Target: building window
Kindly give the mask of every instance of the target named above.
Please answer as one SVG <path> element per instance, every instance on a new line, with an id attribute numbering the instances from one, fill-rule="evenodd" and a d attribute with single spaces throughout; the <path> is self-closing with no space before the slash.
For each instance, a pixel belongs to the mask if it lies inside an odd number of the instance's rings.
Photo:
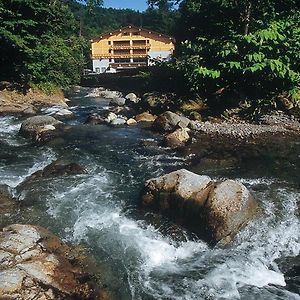
<path id="1" fill-rule="evenodd" d="M 111 45 L 111 41 L 108 41 L 108 45 Z"/>
<path id="2" fill-rule="evenodd" d="M 150 42 L 150 40 L 147 40 L 147 44 L 151 43 Z"/>
<path id="3" fill-rule="evenodd" d="M 110 57 L 109 62 L 112 62 L 112 59 Z"/>
<path id="4" fill-rule="evenodd" d="M 100 68 L 98 67 L 96 67 L 95 70 L 98 75 L 100 72 Z"/>

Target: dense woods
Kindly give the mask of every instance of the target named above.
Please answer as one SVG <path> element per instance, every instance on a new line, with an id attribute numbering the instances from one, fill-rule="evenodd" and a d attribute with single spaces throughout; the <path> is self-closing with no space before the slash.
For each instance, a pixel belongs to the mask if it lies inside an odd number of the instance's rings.
<path id="1" fill-rule="evenodd" d="M 164 33 L 174 35 L 177 41 L 177 47 L 174 60 L 170 63 L 161 67 L 155 75 L 166 74 L 173 79 L 180 80 L 180 89 L 183 94 L 203 99 L 211 106 L 216 106 L 223 109 L 238 106 L 249 107 L 260 110 L 281 107 L 299 110 L 300 58 L 299 50 L 300 44 L 300 2 L 296 0 L 268 0 L 264 1 L 252 0 L 235 1 L 229 0 L 213 0 L 209 1 L 189 0 L 178 1 L 158 0 L 148 0 L 149 7 L 144 13 L 126 9 L 122 10 L 102 8 L 102 1 L 42 0 L 0 0 L 0 40 L 1 48 L 0 52 L 1 80 L 12 80 L 31 84 L 64 86 L 79 82 L 81 70 L 85 67 L 89 67 L 89 40 L 103 32 L 130 24 L 141 26 Z"/>

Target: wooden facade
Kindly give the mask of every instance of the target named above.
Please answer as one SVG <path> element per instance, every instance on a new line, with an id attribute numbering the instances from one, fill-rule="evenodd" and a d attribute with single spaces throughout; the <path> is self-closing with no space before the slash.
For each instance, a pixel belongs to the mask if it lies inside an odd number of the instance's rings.
<path id="1" fill-rule="evenodd" d="M 172 37 L 145 29 L 129 25 L 109 33 L 104 34 L 97 39 L 92 40 L 91 49 L 91 55 L 93 62 L 93 71 L 98 73 L 111 72 L 115 72 L 122 69 L 133 68 L 154 64 L 158 60 L 169 60 L 174 50 L 174 40 Z"/>

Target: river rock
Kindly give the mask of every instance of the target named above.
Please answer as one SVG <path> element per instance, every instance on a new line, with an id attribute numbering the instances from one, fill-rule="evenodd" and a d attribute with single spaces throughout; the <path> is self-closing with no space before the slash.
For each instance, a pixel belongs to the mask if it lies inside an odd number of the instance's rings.
<path id="1" fill-rule="evenodd" d="M 10 192 L 10 190 L 9 186 L 1 184 L 0 187 L 0 214 L 10 213 L 15 206 L 16 203 L 15 202 Z"/>
<path id="2" fill-rule="evenodd" d="M 53 107 L 46 108 L 42 110 L 42 112 L 57 119 L 64 119 L 69 118 L 74 116 L 73 112 L 68 109 L 64 107 L 58 106 L 51 106 Z"/>
<path id="3" fill-rule="evenodd" d="M 84 122 L 85 124 L 96 125 L 105 123 L 105 119 L 103 117 L 96 113 L 92 113 L 94 114 L 89 115 L 85 122 Z"/>
<path id="4" fill-rule="evenodd" d="M 154 122 L 157 117 L 153 115 L 148 112 L 144 112 L 142 113 L 137 115 L 135 118 L 137 122 Z"/>
<path id="5" fill-rule="evenodd" d="M 36 140 L 39 135 L 41 132 L 54 130 L 59 127 L 62 123 L 56 119 L 51 116 L 48 116 L 40 115 L 38 116 L 34 116 L 26 119 L 22 124 L 20 130 L 20 134 L 25 137 L 30 137 Z"/>
<path id="6" fill-rule="evenodd" d="M 30 176 L 26 181 L 26 182 L 36 180 L 40 178 L 48 178 L 60 176 L 73 175 L 82 174 L 86 173 L 86 171 L 83 167 L 76 163 L 72 163 L 61 160 L 56 160 L 47 166 L 42 170 L 37 171 Z"/>
<path id="7" fill-rule="evenodd" d="M 190 130 L 187 128 L 180 128 L 171 133 L 166 136 L 164 141 L 165 141 L 166 146 L 171 147 L 169 148 L 173 149 L 179 148 L 185 146 L 186 142 L 190 139 L 190 137 L 188 133 Z"/>
<path id="8" fill-rule="evenodd" d="M 251 219 L 256 211 L 257 203 L 247 189 L 240 183 L 235 181 L 229 180 L 222 182 L 213 182 L 209 176 L 201 176 L 183 169 L 146 181 L 142 194 L 142 206 L 149 208 L 166 215 L 195 232 L 202 238 L 209 243 L 214 244 L 221 240 L 225 243 L 229 241 L 238 231 L 243 226 Z"/>
<path id="9" fill-rule="evenodd" d="M 96 292 L 93 286 L 90 275 L 84 271 L 80 265 L 80 260 L 74 255 L 75 251 L 63 243 L 55 236 L 47 230 L 37 226 L 14 224 L 3 229 L 0 233 L 0 255 L 1 259 L 0 272 L 0 299 L 18 299 L 27 300 L 32 299 L 47 300 L 78 299 L 96 299 Z"/>
<path id="10" fill-rule="evenodd" d="M 126 121 L 127 125 L 133 125 L 137 124 L 137 121 L 135 119 L 131 118 Z"/>
<path id="11" fill-rule="evenodd" d="M 127 101 L 128 102 L 134 103 L 138 103 L 140 100 L 137 96 L 137 95 L 133 93 L 130 93 L 126 95 L 125 98 Z"/>
<path id="12" fill-rule="evenodd" d="M 112 106 L 124 106 L 126 102 L 126 99 L 124 98 L 114 98 L 110 101 L 109 105 Z"/>
<path id="13" fill-rule="evenodd" d="M 185 128 L 189 126 L 190 120 L 187 118 L 183 116 L 178 115 L 170 111 L 166 111 L 166 112 L 157 117 L 154 123 L 153 124 L 153 129 L 160 132 L 171 132 L 178 128 Z"/>
<path id="14" fill-rule="evenodd" d="M 118 126 L 126 124 L 126 119 L 119 117 L 117 117 L 117 118 L 111 121 L 110 124 L 116 126 Z"/>
<path id="15" fill-rule="evenodd" d="M 276 261 L 281 272 L 282 271 L 283 272 L 286 284 L 286 289 L 294 293 L 300 294 L 300 255 L 296 255 L 298 256 L 293 256 L 277 259 Z"/>
<path id="16" fill-rule="evenodd" d="M 242 183 L 232 180 L 226 180 L 223 182 L 217 183 L 211 192 L 205 205 L 207 222 L 210 229 L 212 240 L 219 241 L 225 237 L 229 237 L 237 232 L 246 223 L 253 218 L 257 208 L 257 203 L 247 188 Z"/>
<path id="17" fill-rule="evenodd" d="M 115 113 L 111 112 L 110 112 L 106 118 L 105 121 L 106 123 L 110 123 L 115 119 L 118 117 Z"/>

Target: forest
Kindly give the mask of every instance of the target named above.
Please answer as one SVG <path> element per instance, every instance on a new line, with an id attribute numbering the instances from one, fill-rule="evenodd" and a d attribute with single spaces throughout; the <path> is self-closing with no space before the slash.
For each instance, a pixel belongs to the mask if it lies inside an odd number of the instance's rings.
<path id="1" fill-rule="evenodd" d="M 227 0 L 184 0 L 180 1 L 156 0 L 148 0 L 149 8 L 144 12 L 129 10 L 106 9 L 102 7 L 102 1 L 42 0 L 0 0 L 0 52 L 1 80 L 16 81 L 27 85 L 54 86 L 67 86 L 79 82 L 82 69 L 88 67 L 89 59 L 89 40 L 103 32 L 130 24 L 140 26 L 176 36 L 176 52 L 172 62 L 159 66 L 155 74 L 168 74 L 168 78 L 180 81 L 181 92 L 191 97 L 203 99 L 212 106 L 235 107 L 239 105 L 252 108 L 258 111 L 279 108 L 291 109 L 297 113 L 300 106 L 300 94 L 299 90 L 300 80 L 300 2 L 296 0 L 243 0 L 239 1 Z"/>

